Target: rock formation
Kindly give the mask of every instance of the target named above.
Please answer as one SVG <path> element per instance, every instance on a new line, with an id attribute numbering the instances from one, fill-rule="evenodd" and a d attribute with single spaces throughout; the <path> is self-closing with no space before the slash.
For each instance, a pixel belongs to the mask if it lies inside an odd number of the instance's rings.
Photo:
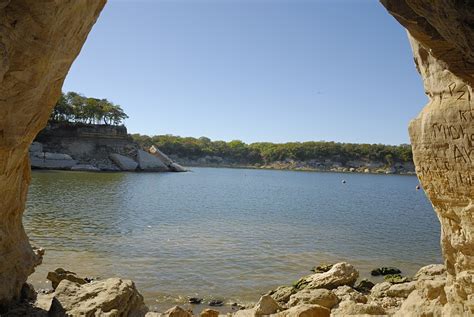
<path id="1" fill-rule="evenodd" d="M 139 146 L 133 140 L 129 134 L 125 126 L 102 125 L 98 125 L 78 123 L 53 123 L 49 122 L 46 128 L 42 130 L 36 137 L 30 149 L 30 160 L 33 168 L 60 169 L 77 169 L 76 165 L 90 165 L 100 170 L 109 171 L 120 171 L 120 168 L 111 161 L 110 154 L 116 153 L 125 156 L 135 156 Z M 76 164 L 70 165 L 63 166 L 52 160 L 43 160 L 44 153 L 60 153 L 67 154 L 75 160 Z"/>
<path id="2" fill-rule="evenodd" d="M 38 134 L 29 149 L 31 168 L 36 169 L 69 170 L 82 171 L 134 171 L 157 172 L 183 172 L 187 170 L 174 162 L 167 156 L 155 147 L 150 148 L 150 153 L 143 151 L 138 143 L 129 135 L 125 126 L 102 125 L 95 124 L 51 123 Z"/>
<path id="3" fill-rule="evenodd" d="M 138 150 L 137 153 L 137 160 L 139 169 L 145 171 L 168 171 L 170 170 L 166 164 L 157 157 L 153 155 L 142 150 Z"/>
<path id="4" fill-rule="evenodd" d="M 149 148 L 149 153 L 150 153 L 157 158 L 170 170 L 176 172 L 185 172 L 188 170 L 186 169 L 180 165 L 174 162 L 168 156 L 162 152 L 156 147 L 154 145 Z"/>
<path id="5" fill-rule="evenodd" d="M 86 279 L 79 277 L 76 273 L 62 269 L 63 268 L 59 268 L 54 271 L 48 273 L 47 278 L 51 283 L 53 289 L 55 290 L 62 280 L 67 280 L 78 284 L 81 285 L 88 283 Z"/>
<path id="6" fill-rule="evenodd" d="M 139 164 L 132 159 L 126 156 L 115 153 L 114 153 L 110 155 L 110 159 L 123 171 L 135 171 Z"/>
<path id="7" fill-rule="evenodd" d="M 429 295 L 421 290 L 415 300 L 406 299 L 412 303 L 402 307 L 401 315 L 410 311 L 423 312 L 423 307 L 437 314 L 449 315 L 474 314 L 474 176 L 473 172 L 474 152 L 474 102 L 473 98 L 474 70 L 474 3 L 469 1 L 458 1 L 436 0 L 431 1 L 413 0 L 381 0 L 382 4 L 408 31 L 416 66 L 422 77 L 426 94 L 429 98 L 429 102 L 416 119 L 412 121 L 409 128 L 417 174 L 439 218 L 442 229 L 441 243 L 447 271 L 447 282 L 441 293 Z"/>
<path id="8" fill-rule="evenodd" d="M 274 317 L 315 316 L 384 315 L 407 316 L 444 316 L 443 307 L 446 303 L 445 288 L 447 277 L 445 267 L 441 265 L 429 265 L 422 268 L 409 281 L 398 283 L 385 282 L 374 284 L 366 280 L 364 284 L 370 285 L 370 289 L 365 288 L 361 291 L 353 286 L 353 276 L 358 274 L 357 270 L 350 264 L 343 262 L 332 265 L 329 271 L 318 270 L 319 272 L 302 278 L 291 286 L 281 286 L 265 295 L 252 307 L 232 304 L 232 312 L 227 316 L 243 317 L 276 316 Z M 157 312 L 147 312 L 147 308 L 143 303 L 143 298 L 135 287 L 132 281 L 113 278 L 104 280 L 79 277 L 76 273 L 59 268 L 49 273 L 47 278 L 52 281 L 54 290 L 36 293 L 31 285 L 25 284 L 22 291 L 22 302 L 7 313 L 5 317 L 28 316 L 83 316 L 111 316 L 120 315 L 153 317 L 168 316 L 189 317 L 193 316 L 192 309 L 175 306 L 162 314 Z M 300 281 L 322 280 L 320 279 L 338 281 L 343 284 L 334 289 L 333 283 L 324 283 L 317 285 Z M 202 312 L 200 316 L 211 317 L 219 316 L 219 311 L 207 309 Z M 203 299 L 191 298 L 189 302 L 200 305 Z M 212 300 L 208 304 L 219 302 L 221 306 L 225 305 L 222 301 Z"/>
<path id="9" fill-rule="evenodd" d="M 137 290 L 134 284 L 131 280 L 124 280 L 117 278 L 110 278 L 102 281 L 98 281 L 81 285 L 81 284 L 65 279 L 60 282 L 54 293 L 54 297 L 49 312 L 49 316 L 120 316 L 141 317 L 145 315 L 148 310 L 143 301 L 143 297 Z"/>
<path id="10" fill-rule="evenodd" d="M 359 272 L 350 264 L 345 262 L 341 262 L 333 265 L 330 270 L 326 272 L 318 273 L 305 277 L 301 279 L 295 284 L 298 289 L 305 288 L 311 288 L 315 289 L 320 288 L 324 288 L 333 289 L 343 285 L 354 285 L 359 276 Z"/>
<path id="11" fill-rule="evenodd" d="M 28 149 L 36 134 L 45 126 L 52 109 L 60 94 L 63 81 L 73 61 L 78 54 L 101 10 L 107 0 L 73 0 L 51 1 L 23 0 L 0 0 L 0 198 L 0 285 L 0 309 L 7 307 L 10 303 L 19 299 L 22 286 L 35 267 L 41 260 L 41 252 L 35 252 L 29 243 L 22 224 L 22 218 L 30 177 L 30 170 L 28 156 Z"/>

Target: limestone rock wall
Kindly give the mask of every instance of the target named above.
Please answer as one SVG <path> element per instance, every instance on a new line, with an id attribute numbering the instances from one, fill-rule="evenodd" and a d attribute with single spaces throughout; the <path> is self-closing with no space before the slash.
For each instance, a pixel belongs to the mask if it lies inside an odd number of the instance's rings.
<path id="1" fill-rule="evenodd" d="M 86 164 L 91 165 L 101 170 L 106 170 L 110 171 L 119 170 L 109 158 L 111 153 L 117 153 L 126 156 L 135 156 L 139 147 L 128 134 L 125 126 L 85 125 L 63 123 L 61 124 L 50 124 L 36 136 L 35 141 L 39 142 L 44 146 L 41 152 L 64 153 L 69 155 L 81 164 Z M 34 157 L 31 159 L 32 167 L 38 167 L 42 168 L 41 164 L 36 164 Z M 48 169 L 48 166 L 43 167 Z"/>
<path id="2" fill-rule="evenodd" d="M 473 93 L 474 75 L 474 2 L 438 0 L 429 1 L 413 0 L 381 0 L 389 11 L 408 31 L 417 69 L 422 76 L 426 94 L 429 98 L 429 102 L 416 119 L 412 121 L 409 128 L 417 174 L 437 214 L 441 224 L 441 243 L 448 275 L 443 297 L 447 300 L 446 306 L 436 308 L 437 314 L 449 315 L 474 314 L 474 172 L 474 97 Z M 428 298 L 418 300 L 420 305 L 427 306 Z"/>
<path id="3" fill-rule="evenodd" d="M 33 271 L 35 266 L 41 261 L 41 256 L 31 248 L 22 225 L 22 218 L 30 177 L 30 171 L 28 157 L 28 148 L 37 133 L 45 126 L 52 108 L 59 97 L 63 81 L 73 61 L 78 54 L 101 10 L 107 0 L 63 0 L 59 1 L 47 0 L 0 0 L 0 198 L 0 303 L 0 310 L 19 297 L 22 285 Z"/>

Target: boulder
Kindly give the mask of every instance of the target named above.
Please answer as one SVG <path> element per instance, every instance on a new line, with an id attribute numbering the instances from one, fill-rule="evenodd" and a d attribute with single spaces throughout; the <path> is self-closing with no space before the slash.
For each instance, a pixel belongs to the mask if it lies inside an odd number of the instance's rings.
<path id="1" fill-rule="evenodd" d="M 70 155 L 62 153 L 58 153 L 44 152 L 43 154 L 43 158 L 46 160 L 72 160 L 72 158 Z"/>
<path id="2" fill-rule="evenodd" d="M 149 152 L 159 159 L 165 166 L 168 166 L 172 164 L 173 162 L 167 155 L 160 151 L 157 147 L 153 145 L 153 146 L 150 147 Z"/>
<path id="3" fill-rule="evenodd" d="M 254 308 L 255 309 L 255 313 L 257 316 L 274 314 L 275 313 L 282 309 L 281 308 L 279 304 L 269 295 L 265 295 L 261 297 L 259 301 Z"/>
<path id="4" fill-rule="evenodd" d="M 200 313 L 200 317 L 218 317 L 219 315 L 219 311 L 210 309 L 206 309 L 204 310 Z"/>
<path id="5" fill-rule="evenodd" d="M 89 282 L 85 279 L 77 276 L 77 274 L 73 272 L 65 270 L 61 268 L 57 268 L 56 270 L 47 274 L 47 278 L 52 284 L 52 289 L 56 289 L 59 284 L 62 280 L 67 280 L 80 284 L 80 285 L 88 283 Z"/>
<path id="6" fill-rule="evenodd" d="M 374 286 L 371 290 L 371 296 L 374 297 L 382 297 L 386 296 L 386 292 L 392 285 L 391 283 L 387 282 L 384 282 L 376 284 Z"/>
<path id="7" fill-rule="evenodd" d="M 353 288 L 362 293 L 368 293 L 373 288 L 375 284 L 372 282 L 366 279 L 364 279 L 362 280 Z"/>
<path id="8" fill-rule="evenodd" d="M 44 311 L 47 313 L 50 309 L 54 296 L 54 292 L 46 294 L 38 292 L 37 297 L 35 304 L 35 306 Z"/>
<path id="9" fill-rule="evenodd" d="M 34 157 L 33 156 L 30 160 L 31 166 L 32 168 L 45 169 L 49 169 L 66 170 L 70 169 L 77 164 L 77 161 L 73 160 L 47 160 L 41 159 Z"/>
<path id="10" fill-rule="evenodd" d="M 188 300 L 189 303 L 192 304 L 202 304 L 200 303 L 204 300 L 202 298 L 194 297 L 190 297 Z"/>
<path id="11" fill-rule="evenodd" d="M 291 295 L 295 294 L 297 291 L 296 287 L 290 286 L 281 286 L 273 290 L 266 294 L 269 295 L 278 302 L 281 303 L 287 303 L 289 300 Z"/>
<path id="12" fill-rule="evenodd" d="M 405 298 L 415 289 L 416 283 L 417 282 L 407 282 L 409 283 L 404 283 L 392 285 L 386 292 L 387 296 L 394 297 L 401 297 Z"/>
<path id="13" fill-rule="evenodd" d="M 339 301 L 343 301 L 350 300 L 359 303 L 367 303 L 368 300 L 367 297 L 351 287 L 346 285 L 342 286 L 341 286 L 331 291 L 338 297 Z"/>
<path id="14" fill-rule="evenodd" d="M 380 267 L 382 268 L 377 268 L 372 270 L 371 273 L 372 276 L 376 276 L 383 275 L 383 276 L 391 274 L 400 274 L 401 272 L 402 271 L 397 268 L 393 267 Z"/>
<path id="15" fill-rule="evenodd" d="M 209 301 L 209 306 L 216 307 L 222 306 L 224 305 L 224 301 L 219 299 L 214 299 Z"/>
<path id="16" fill-rule="evenodd" d="M 82 285 L 65 279 L 61 281 L 54 292 L 54 296 L 49 313 L 52 317 L 59 316 L 124 316 L 137 317 L 145 315 L 147 309 L 144 304 L 142 295 L 137 290 L 133 282 L 129 280 L 124 280 L 117 278 L 110 278 L 108 279 L 94 282 Z"/>
<path id="17" fill-rule="evenodd" d="M 146 171 L 169 171 L 168 167 L 157 157 L 153 155 L 142 150 L 138 150 L 137 153 L 138 168 L 141 170 Z"/>
<path id="18" fill-rule="evenodd" d="M 413 279 L 416 280 L 431 280 L 439 278 L 446 278 L 446 269 L 444 265 L 440 264 L 433 264 L 422 267 L 417 273 L 416 273 Z"/>
<path id="19" fill-rule="evenodd" d="M 255 309 L 251 308 L 253 309 L 245 309 L 237 311 L 233 316 L 236 317 L 254 317 L 256 316 Z"/>
<path id="20" fill-rule="evenodd" d="M 188 170 L 182 166 L 178 164 L 173 162 L 174 163 L 172 163 L 168 166 L 171 171 L 176 172 L 187 172 Z"/>
<path id="21" fill-rule="evenodd" d="M 397 317 L 412 316 L 468 316 L 470 315 L 463 314 L 462 311 L 457 311 L 455 312 L 449 311 L 450 307 L 446 305 L 446 295 L 442 289 L 435 298 L 430 299 L 423 295 L 422 291 L 416 290 L 412 292 L 402 304 L 400 309 L 393 315 Z"/>
<path id="22" fill-rule="evenodd" d="M 331 316 L 338 316 L 363 315 L 386 315 L 386 312 L 383 307 L 376 303 L 370 303 L 364 304 L 351 301 L 344 301 L 339 304 L 338 308 L 333 310 Z"/>
<path id="23" fill-rule="evenodd" d="M 76 165 L 71 167 L 71 170 L 76 171 L 83 171 L 96 172 L 100 171 L 100 169 L 92 165 L 88 164 L 78 164 Z"/>
<path id="24" fill-rule="evenodd" d="M 274 316 L 278 317 L 329 317 L 331 312 L 328 308 L 319 305 L 303 304 L 304 305 L 299 305 L 279 313 Z"/>
<path id="25" fill-rule="evenodd" d="M 149 152 L 166 166 L 170 171 L 177 172 L 185 172 L 188 170 L 187 169 L 176 163 L 171 160 L 167 155 L 162 152 L 155 146 L 151 146 L 149 150 Z"/>
<path id="26" fill-rule="evenodd" d="M 336 305 L 339 301 L 338 297 L 332 292 L 326 289 L 305 289 L 291 296 L 287 306 L 292 307 L 303 304 L 316 304 L 330 309 Z"/>
<path id="27" fill-rule="evenodd" d="M 178 306 L 175 306 L 171 308 L 164 313 L 164 316 L 171 317 L 192 317 L 192 314 L 188 311 Z"/>
<path id="28" fill-rule="evenodd" d="M 233 317 L 249 317 L 262 316 L 274 314 L 283 309 L 270 295 L 263 295 L 258 302 L 253 308 L 240 310 L 235 313 Z"/>
<path id="29" fill-rule="evenodd" d="M 359 273 L 352 265 L 345 262 L 341 262 L 333 265 L 329 271 L 322 273 L 317 273 L 309 276 L 305 278 L 303 282 L 299 284 L 301 288 L 320 288 L 333 289 L 339 286 L 344 285 L 353 285 L 359 276 Z"/>
<path id="30" fill-rule="evenodd" d="M 395 312 L 399 310 L 405 298 L 395 297 L 384 297 L 380 298 L 376 298 L 371 301 L 377 304 L 383 308 L 388 316 L 392 316 Z"/>
<path id="31" fill-rule="evenodd" d="M 67 154 L 60 153 L 40 152 L 30 152 L 30 163 L 32 168 L 47 169 L 70 169 L 77 164 L 77 161 L 73 160 L 71 156 Z"/>
<path id="32" fill-rule="evenodd" d="M 431 300 L 441 297 L 444 297 L 444 288 L 446 284 L 446 280 L 442 280 L 440 279 L 438 280 L 426 280 L 419 282 L 418 281 L 417 287 L 422 297 Z"/>
<path id="33" fill-rule="evenodd" d="M 139 164 L 132 159 L 128 157 L 115 153 L 114 153 L 109 156 L 112 161 L 123 171 L 135 171 Z"/>

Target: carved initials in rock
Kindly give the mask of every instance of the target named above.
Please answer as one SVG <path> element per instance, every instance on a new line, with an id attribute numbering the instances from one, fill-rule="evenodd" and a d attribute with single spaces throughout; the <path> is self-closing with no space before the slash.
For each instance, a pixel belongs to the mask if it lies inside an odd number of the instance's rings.
<path id="1" fill-rule="evenodd" d="M 474 198 L 474 149 L 473 145 L 474 135 L 474 111 L 471 107 L 472 88 L 447 70 L 442 68 L 434 57 L 418 53 L 423 51 L 419 43 L 411 39 L 415 57 L 421 73 L 424 79 L 425 88 L 431 100 L 416 119 L 411 122 L 410 130 L 414 159 L 418 176 L 439 217 L 443 229 L 441 238 L 444 257 L 448 273 L 450 277 L 445 291 L 449 302 L 451 311 L 464 311 L 463 305 L 468 302 L 468 295 L 473 293 L 472 272 L 474 268 L 474 239 L 470 231 L 474 226 L 474 218 L 470 215 L 473 211 L 472 202 Z M 439 93 L 434 93 L 436 87 L 443 86 L 443 81 L 451 79 L 445 90 Z M 468 278 L 457 278 L 461 276 L 468 276 Z"/>

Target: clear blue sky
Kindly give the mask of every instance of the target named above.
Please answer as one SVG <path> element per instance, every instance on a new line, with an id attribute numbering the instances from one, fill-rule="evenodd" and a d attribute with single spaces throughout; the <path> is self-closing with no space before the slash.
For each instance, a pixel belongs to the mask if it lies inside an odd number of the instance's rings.
<path id="1" fill-rule="evenodd" d="M 125 121 L 130 133 L 154 134 L 169 134 L 225 140 L 239 139 L 247 142 L 266 141 L 277 142 L 319 140 L 364 143 L 382 143 L 391 144 L 408 143 L 407 125 L 419 112 L 426 102 L 421 81 L 415 67 L 405 31 L 376 0 L 316 1 L 304 0 L 109 0 L 66 80 L 63 90 L 79 92 L 91 97 L 106 98 L 122 106 L 131 119 Z"/>

